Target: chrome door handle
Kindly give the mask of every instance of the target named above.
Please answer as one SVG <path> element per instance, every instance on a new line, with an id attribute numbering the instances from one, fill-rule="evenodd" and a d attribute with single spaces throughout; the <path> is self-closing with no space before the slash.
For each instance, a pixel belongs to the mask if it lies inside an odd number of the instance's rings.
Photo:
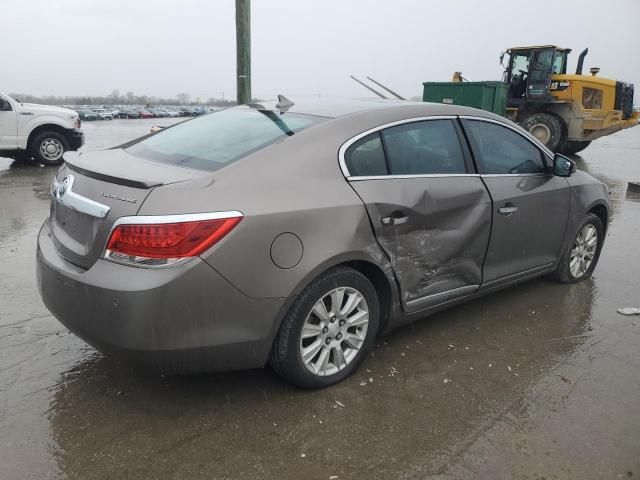
<path id="1" fill-rule="evenodd" d="M 400 212 L 394 212 L 389 216 L 381 218 L 382 224 L 386 226 L 403 224 L 407 222 L 409 218 L 408 216 L 404 215 Z"/>
<path id="2" fill-rule="evenodd" d="M 501 214 L 505 216 L 509 216 L 518 211 L 518 208 L 512 204 L 509 203 L 504 206 L 499 208 L 498 211 Z"/>

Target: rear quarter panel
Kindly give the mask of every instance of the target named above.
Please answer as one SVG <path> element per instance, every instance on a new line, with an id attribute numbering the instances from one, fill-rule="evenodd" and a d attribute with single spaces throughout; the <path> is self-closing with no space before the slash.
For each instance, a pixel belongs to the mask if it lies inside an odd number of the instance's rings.
<path id="1" fill-rule="evenodd" d="M 342 142 L 340 137 L 320 126 L 315 128 L 325 130 L 311 135 L 298 134 L 264 149 L 201 179 L 159 187 L 152 192 L 141 208 L 140 215 L 239 210 L 244 214 L 244 219 L 229 235 L 201 257 L 244 294 L 253 298 L 288 297 L 297 293 L 318 274 L 334 265 L 351 260 L 364 260 L 374 263 L 391 275 L 387 260 L 376 241 L 363 203 L 344 178 L 339 168 L 337 153 Z M 272 259 L 271 250 L 273 239 L 286 232 L 294 234 L 302 243 L 302 259 L 290 268 L 279 268 Z"/>

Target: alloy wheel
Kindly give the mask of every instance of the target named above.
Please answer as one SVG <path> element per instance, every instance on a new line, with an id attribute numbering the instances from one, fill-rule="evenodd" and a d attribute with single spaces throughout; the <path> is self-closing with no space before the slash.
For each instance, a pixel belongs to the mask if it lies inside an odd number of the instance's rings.
<path id="1" fill-rule="evenodd" d="M 369 309 L 366 301 L 362 293 L 352 287 L 340 287 L 332 290 L 318 300 L 307 317 L 304 323 L 300 340 L 300 355 L 304 364 L 308 371 L 317 376 L 330 376 L 342 370 L 355 359 L 365 342 L 369 323 Z"/>
<path id="2" fill-rule="evenodd" d="M 571 251 L 569 267 L 570 273 L 574 278 L 578 278 L 584 275 L 589 269 L 594 259 L 598 243 L 598 234 L 595 226 L 591 224 L 586 224 L 580 231 L 577 236 Z"/>

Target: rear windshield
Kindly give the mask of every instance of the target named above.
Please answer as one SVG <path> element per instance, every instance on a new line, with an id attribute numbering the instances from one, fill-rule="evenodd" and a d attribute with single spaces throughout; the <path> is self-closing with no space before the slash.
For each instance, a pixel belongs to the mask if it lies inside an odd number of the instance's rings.
<path id="1" fill-rule="evenodd" d="M 159 132 L 124 149 L 129 153 L 147 159 L 173 165 L 212 171 L 217 170 L 243 157 L 277 141 L 327 119 L 326 118 L 292 113 L 281 114 L 271 111 L 259 110 L 246 108 L 238 109 L 233 108 L 212 113 Z"/>

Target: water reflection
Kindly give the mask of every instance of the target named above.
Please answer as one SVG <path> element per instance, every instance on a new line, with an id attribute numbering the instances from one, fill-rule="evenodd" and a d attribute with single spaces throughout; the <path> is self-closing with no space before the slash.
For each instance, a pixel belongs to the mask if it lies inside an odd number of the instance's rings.
<path id="1" fill-rule="evenodd" d="M 523 394 L 560 362 L 567 362 L 590 336 L 590 325 L 596 289 L 592 281 L 567 286 L 538 280 L 495 294 L 426 319 L 381 338 L 375 351 L 354 377 L 331 389 L 309 392 L 289 387 L 268 370 L 167 378 L 141 373 L 99 355 L 80 362 L 62 376 L 50 403 L 49 422 L 56 447 L 53 454 L 60 470 L 70 478 L 92 478 L 100 476 L 139 478 L 187 477 L 201 474 L 206 477 L 327 478 L 334 474 L 342 478 L 397 478 L 403 475 L 437 473 L 454 451 L 505 412 L 520 414 Z"/>

